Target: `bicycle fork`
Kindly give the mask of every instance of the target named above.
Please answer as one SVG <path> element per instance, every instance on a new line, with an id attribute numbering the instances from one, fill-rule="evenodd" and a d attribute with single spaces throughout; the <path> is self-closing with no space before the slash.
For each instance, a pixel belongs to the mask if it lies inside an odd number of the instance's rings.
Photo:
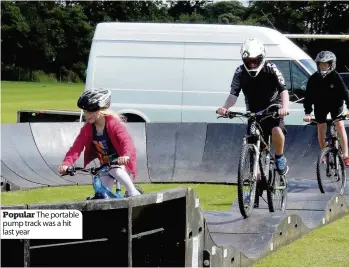
<path id="1" fill-rule="evenodd" d="M 252 145 L 255 152 L 255 158 L 253 162 L 253 181 L 257 181 L 258 179 L 258 172 L 259 160 L 260 154 L 259 149 L 258 151 L 260 141 L 257 141 L 257 145 L 254 144 Z"/>
<path id="2" fill-rule="evenodd" d="M 99 177 L 95 176 L 93 179 L 93 185 L 95 193 L 104 197 L 109 198 L 115 198 L 116 196 L 104 185 Z"/>

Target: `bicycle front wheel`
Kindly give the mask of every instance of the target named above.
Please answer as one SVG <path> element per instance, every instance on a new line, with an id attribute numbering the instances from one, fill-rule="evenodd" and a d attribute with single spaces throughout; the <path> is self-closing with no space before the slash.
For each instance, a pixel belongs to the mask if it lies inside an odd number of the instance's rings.
<path id="1" fill-rule="evenodd" d="M 286 208 L 287 200 L 287 178 L 284 174 L 284 176 L 280 176 L 275 168 L 273 163 L 271 163 L 269 173 L 267 194 L 268 206 L 270 212 L 277 212 L 275 211 L 285 212 Z"/>
<path id="2" fill-rule="evenodd" d="M 339 152 L 331 148 L 327 147 L 321 152 L 318 158 L 317 163 L 317 170 L 316 170 L 319 189 L 321 193 L 334 192 L 340 194 L 344 194 L 344 189 L 346 185 L 346 176 L 344 160 L 343 159 Z"/>
<path id="3" fill-rule="evenodd" d="M 239 208 L 241 213 L 244 218 L 246 218 L 251 215 L 253 208 L 255 200 L 256 186 L 257 185 L 254 172 L 254 167 L 258 163 L 253 145 L 249 144 L 245 144 L 242 148 L 239 161 L 238 170 L 238 198 Z"/>

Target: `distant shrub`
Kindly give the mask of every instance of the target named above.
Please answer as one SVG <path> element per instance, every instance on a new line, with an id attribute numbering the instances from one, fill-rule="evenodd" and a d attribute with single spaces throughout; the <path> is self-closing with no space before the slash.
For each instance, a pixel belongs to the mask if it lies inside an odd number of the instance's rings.
<path id="1" fill-rule="evenodd" d="M 35 82 L 48 83 L 57 82 L 56 75 L 51 73 L 49 74 L 44 73 L 42 70 L 37 70 L 39 71 L 33 71 L 32 77 L 32 81 Z"/>
<path id="2" fill-rule="evenodd" d="M 74 72 L 74 71 L 66 69 L 64 66 L 61 70 L 62 78 L 62 82 L 80 83 L 82 82 L 82 81 L 79 76 L 79 75 Z"/>

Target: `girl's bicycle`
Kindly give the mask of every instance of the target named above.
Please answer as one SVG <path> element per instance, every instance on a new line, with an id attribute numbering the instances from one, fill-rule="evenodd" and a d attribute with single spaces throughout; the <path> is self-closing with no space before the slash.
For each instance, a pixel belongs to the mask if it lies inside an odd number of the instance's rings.
<path id="1" fill-rule="evenodd" d="M 318 184 L 321 193 L 325 193 L 324 183 L 327 178 L 335 188 L 335 191 L 342 195 L 344 194 L 344 190 L 346 186 L 346 174 L 345 167 L 342 150 L 339 141 L 335 124 L 338 121 L 343 120 L 347 120 L 347 115 L 340 115 L 334 119 L 327 119 L 326 123 L 330 125 L 330 135 L 327 135 L 326 140 L 326 147 L 321 152 L 318 157 L 316 165 L 316 172 Z M 317 122 L 313 117 L 308 125 L 317 125 Z M 324 170 L 321 169 L 324 168 Z"/>
<path id="2" fill-rule="evenodd" d="M 225 116 L 218 116 L 225 118 L 244 117 L 249 120 L 248 134 L 243 137 L 243 144 L 239 160 L 238 171 L 238 199 L 240 212 L 244 218 L 250 216 L 254 207 L 259 207 L 259 197 L 262 197 L 264 189 L 267 191 L 268 208 L 270 212 L 280 211 L 284 212 L 286 208 L 287 196 L 287 179 L 285 175 L 280 176 L 275 165 L 275 160 L 270 151 L 270 135 L 267 143 L 264 141 L 262 128 L 257 121 L 257 116 L 260 117 L 259 123 L 269 117 L 277 118 L 278 112 L 276 111 L 268 112 L 273 107 L 281 108 L 281 105 L 273 104 L 263 111 L 256 113 L 245 113 L 228 111 Z M 244 187 L 248 188 L 244 193 Z"/>
<path id="3" fill-rule="evenodd" d="M 128 193 L 126 190 L 124 195 L 122 195 L 121 190 L 120 184 L 117 180 L 116 186 L 116 190 L 115 194 L 111 191 L 104 185 L 100 179 L 100 172 L 107 172 L 114 168 L 122 168 L 117 162 L 116 160 L 109 163 L 96 168 L 97 167 L 86 168 L 70 166 L 66 171 L 66 175 L 61 175 L 64 176 L 68 175 L 73 176 L 76 174 L 76 171 L 81 171 L 92 175 L 92 183 L 95 193 L 94 197 L 87 197 L 87 200 L 98 199 L 107 199 L 124 198 L 128 198 Z M 135 184 L 135 188 L 142 194 L 145 192 L 139 186 Z"/>

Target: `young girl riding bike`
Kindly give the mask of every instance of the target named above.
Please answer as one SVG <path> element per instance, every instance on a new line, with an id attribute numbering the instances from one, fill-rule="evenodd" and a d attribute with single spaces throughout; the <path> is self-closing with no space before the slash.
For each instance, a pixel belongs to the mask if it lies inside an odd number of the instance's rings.
<path id="1" fill-rule="evenodd" d="M 78 100 L 77 106 L 84 111 L 84 115 L 86 119 L 86 123 L 81 129 L 73 144 L 66 154 L 61 166 L 59 168 L 60 174 L 66 174 L 67 168 L 75 163 L 84 149 L 84 168 L 93 160 L 98 157 L 101 165 L 107 164 L 111 161 L 118 160 L 118 164 L 123 165 L 122 168 L 111 169 L 110 171 L 101 173 L 101 181 L 111 192 L 115 180 L 124 185 L 128 192 L 129 196 L 141 195 L 132 182 L 131 176 L 135 179 L 136 173 L 136 150 L 132 139 L 121 119 L 117 115 L 111 114 L 105 111 L 110 107 L 111 101 L 111 93 L 109 90 L 99 89 L 84 91 Z"/>

